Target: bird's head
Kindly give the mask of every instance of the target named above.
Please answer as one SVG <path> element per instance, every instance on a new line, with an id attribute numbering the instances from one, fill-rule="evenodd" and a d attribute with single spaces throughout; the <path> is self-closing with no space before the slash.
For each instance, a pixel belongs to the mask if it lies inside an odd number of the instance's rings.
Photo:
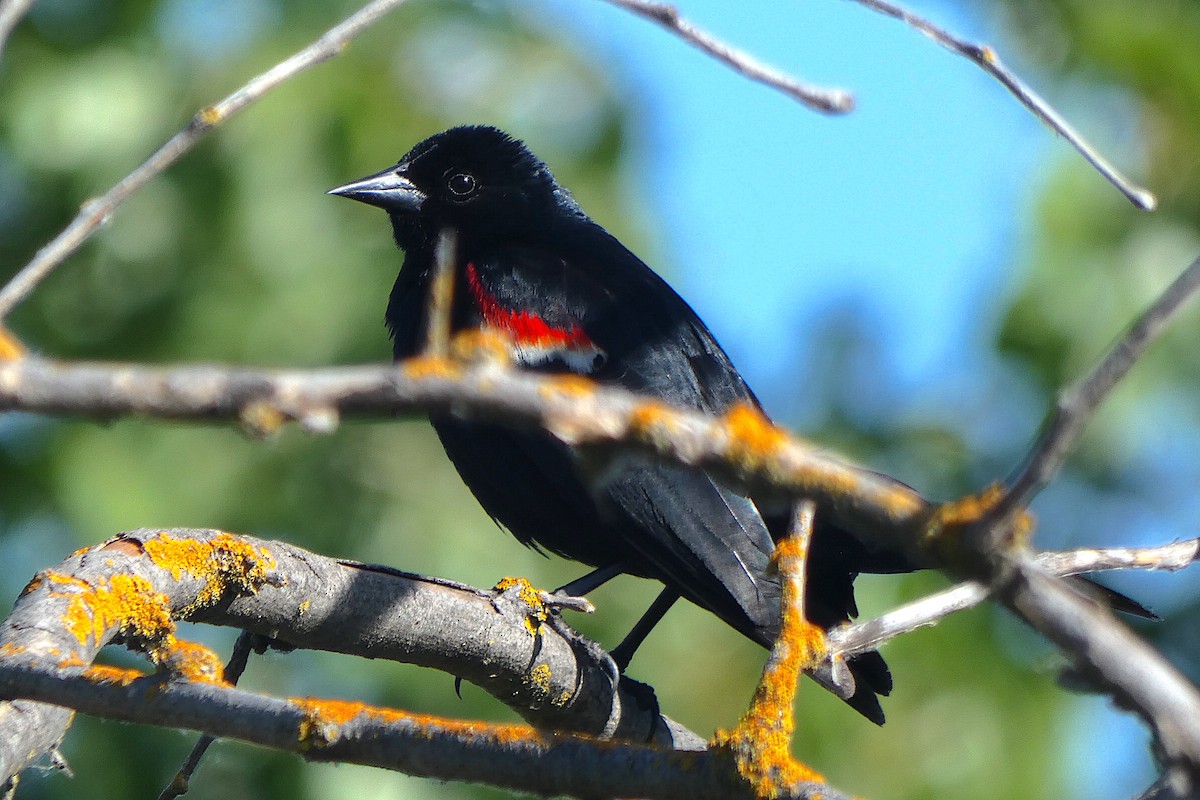
<path id="1" fill-rule="evenodd" d="M 547 167 L 519 141 L 493 127 L 472 126 L 454 128 L 432 136 L 413 147 L 396 165 L 375 174 L 332 189 L 329 193 L 354 199 L 386 210 L 391 218 L 398 245 L 405 249 L 434 241 L 440 229 L 453 226 L 464 235 L 477 239 L 493 236 L 521 236 L 535 232 L 535 223 L 553 219 L 558 213 L 581 214 L 567 193 L 556 184 Z"/>

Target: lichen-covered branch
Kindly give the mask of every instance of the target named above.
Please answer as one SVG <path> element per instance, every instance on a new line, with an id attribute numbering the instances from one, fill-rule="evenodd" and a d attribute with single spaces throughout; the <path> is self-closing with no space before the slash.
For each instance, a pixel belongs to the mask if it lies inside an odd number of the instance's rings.
<path id="1" fill-rule="evenodd" d="M 805 609 L 806 568 L 816 507 L 810 500 L 796 503 L 788 536 L 778 543 L 771 561 L 780 575 L 782 615 L 780 633 L 772 647 L 748 710 L 732 731 L 718 731 L 713 740 L 713 750 L 732 760 L 739 774 L 754 786 L 758 797 L 774 797 L 824 783 L 823 777 L 791 755 L 791 744 L 794 733 L 794 702 L 801 674 L 819 665 L 824 649 L 823 631 L 807 619 Z"/>
<path id="2" fill-rule="evenodd" d="M 703 752 L 703 741 L 662 717 L 630 687 L 622 685 L 614 696 L 603 654 L 548 625 L 531 637 L 520 595 L 498 595 L 383 568 L 335 561 L 289 546 L 218 531 L 136 531 L 76 554 L 33 578 L 0 633 L 0 695 L 14 698 L 52 734 L 50 748 L 70 721 L 58 705 L 115 719 L 193 729 L 304 754 L 306 758 L 376 765 L 443 779 L 478 780 L 529 792 L 583 796 L 751 797 L 750 789 L 719 757 Z M 441 667 L 476 682 L 540 724 L 534 727 L 448 720 L 340 701 L 266 697 L 226 684 L 216 654 L 175 637 L 174 620 L 183 618 L 268 632 L 292 644 Z M 116 638 L 147 653 L 159 668 L 153 674 L 90 665 L 98 649 Z M 1 777 L 16 773 L 37 755 L 28 744 L 0 750 Z M 782 797 L 841 796 L 826 786 L 805 786 Z M 613 730 L 621 741 L 591 739 L 588 731 Z"/>
<path id="3" fill-rule="evenodd" d="M 196 730 L 303 755 L 306 759 L 377 766 L 431 778 L 480 782 L 540 795 L 603 796 L 640 796 L 650 798 L 751 798 L 751 794 L 728 779 L 720 763 L 706 753 L 669 750 L 617 742 L 603 742 L 578 735 L 541 732 L 526 726 L 445 720 L 352 702 L 266 696 L 231 687 L 122 670 L 97 668 L 61 674 L 42 665 L 6 658 L 0 665 L 0 690 L 68 705 L 84 712 L 113 719 Z"/>
<path id="4" fill-rule="evenodd" d="M 290 545 L 207 530 L 181 530 L 129 532 L 98 547 L 75 554 L 57 567 L 38 573 L 0 632 L 2 653 L 55 652 L 57 660 L 86 665 L 109 637 L 119 634 L 162 661 L 174 650 L 172 617 L 231 626 L 281 639 L 289 644 L 442 669 L 477 684 L 541 727 L 596 733 L 608 727 L 623 738 L 685 749 L 703 746 L 702 739 L 658 715 L 641 690 L 631 686 L 614 687 L 605 655 L 583 639 L 568 639 L 551 626 L 544 626 L 534 638 L 524 622 L 530 610 L 519 594 L 493 594 L 457 584 L 383 568 L 329 559 Z M 47 640 L 38 620 L 65 620 L 55 639 Z M 141 606 L 131 605 L 133 595 L 143 598 Z"/>
<path id="5" fill-rule="evenodd" d="M 507 368 L 501 362 L 415 359 L 393 367 L 383 365 L 303 370 L 267 370 L 209 365 L 151 367 L 128 364 L 64 363 L 29 357 L 0 364 L 0 410 L 21 410 L 104 419 L 128 414 L 174 419 L 292 419 L 317 430 L 328 430 L 341 415 L 447 412 L 501 421 L 511 425 L 543 427 L 565 441 L 599 448 L 633 444 L 678 462 L 726 472 L 732 477 L 779 490 L 781 497 L 810 496 L 829 518 L 852 530 L 892 546 L 901 541 L 918 552 L 931 505 L 900 481 L 851 465 L 771 424 L 758 410 L 739 404 L 719 419 L 579 378 L 537 375 Z"/>

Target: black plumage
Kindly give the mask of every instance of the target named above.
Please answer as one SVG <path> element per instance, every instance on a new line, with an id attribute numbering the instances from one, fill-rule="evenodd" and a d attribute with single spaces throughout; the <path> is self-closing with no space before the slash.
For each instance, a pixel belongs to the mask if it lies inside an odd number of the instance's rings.
<path id="1" fill-rule="evenodd" d="M 513 340 L 515 354 L 524 367 L 545 372 L 574 372 L 681 406 L 719 415 L 736 402 L 758 402 L 705 325 L 666 282 L 589 217 L 522 144 L 492 127 L 459 127 L 419 143 L 392 168 L 332 191 L 386 209 L 405 258 L 385 313 L 398 359 L 416 355 L 424 339 L 428 288 L 439 231 L 450 226 L 459 233 L 452 321 L 455 330 L 484 326 L 503 329 Z M 597 567 L 660 580 L 669 599 L 674 592 L 710 611 L 752 640 L 769 647 L 780 627 L 780 586 L 767 568 L 775 540 L 786 533 L 786 518 L 758 507 L 753 498 L 704 472 L 629 455 L 595 475 L 587 472 L 577 453 L 550 435 L 438 415 L 431 420 L 452 462 L 486 511 L 524 543 Z M 899 553 L 874 551 L 845 531 L 820 522 L 820 512 L 809 559 L 808 614 L 814 622 L 827 629 L 856 615 L 852 582 L 859 572 L 900 572 L 913 568 Z M 891 676 L 882 658 L 873 651 L 849 661 L 858 688 L 848 702 L 869 719 L 881 724 L 884 717 L 876 696 L 891 691 Z"/>

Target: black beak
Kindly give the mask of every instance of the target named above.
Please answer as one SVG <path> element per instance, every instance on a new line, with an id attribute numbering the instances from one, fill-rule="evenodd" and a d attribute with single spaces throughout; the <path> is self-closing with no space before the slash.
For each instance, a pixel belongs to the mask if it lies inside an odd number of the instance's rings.
<path id="1" fill-rule="evenodd" d="M 426 197 L 404 174 L 399 165 L 370 176 L 330 189 L 327 194 L 342 196 L 372 205 L 394 213 L 414 213 L 419 211 Z"/>

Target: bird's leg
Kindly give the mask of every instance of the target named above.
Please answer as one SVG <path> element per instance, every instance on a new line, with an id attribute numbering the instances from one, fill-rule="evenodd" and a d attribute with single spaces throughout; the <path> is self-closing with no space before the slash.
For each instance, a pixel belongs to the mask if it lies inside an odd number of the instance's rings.
<path id="1" fill-rule="evenodd" d="M 638 621 L 630 632 L 610 653 L 621 672 L 625 671 L 634 653 L 655 626 L 679 598 L 680 594 L 674 589 L 668 587 L 663 589 L 645 613 Z"/>
<path id="2" fill-rule="evenodd" d="M 618 562 L 594 570 L 556 589 L 551 595 L 563 598 L 580 598 L 625 571 L 625 564 Z"/>
<path id="3" fill-rule="evenodd" d="M 592 613 L 596 609 L 584 595 L 625 571 L 624 563 L 617 562 L 594 570 L 581 577 L 558 588 L 552 592 L 540 591 L 540 599 L 545 606 L 556 611 L 567 609 L 585 613 Z"/>
<path id="4" fill-rule="evenodd" d="M 618 562 L 595 570 L 550 592 L 535 589 L 524 582 L 530 591 L 534 592 L 544 611 L 559 611 L 567 609 L 583 613 L 592 613 L 596 609 L 584 595 L 616 576 L 623 573 L 625 568 L 623 563 Z M 496 589 L 502 592 L 525 579 L 506 578 L 497 585 Z"/>

